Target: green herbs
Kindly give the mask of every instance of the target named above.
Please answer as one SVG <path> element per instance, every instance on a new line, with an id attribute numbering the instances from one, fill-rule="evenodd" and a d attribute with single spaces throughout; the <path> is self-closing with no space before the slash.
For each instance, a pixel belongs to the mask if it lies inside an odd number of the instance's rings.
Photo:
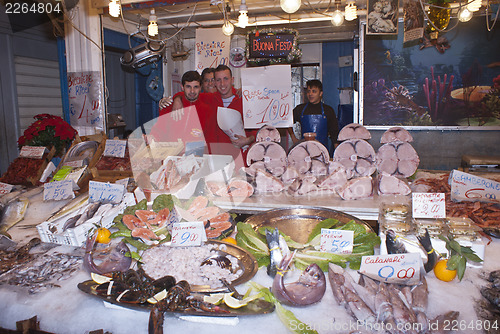
<path id="1" fill-rule="evenodd" d="M 462 246 L 455 240 L 451 236 L 447 237 L 440 235 L 438 237 L 446 243 L 446 248 L 449 253 L 449 257 L 447 263 L 447 269 L 457 271 L 457 275 L 460 281 L 461 281 L 464 275 L 466 267 L 467 261 L 478 262 L 482 262 L 483 260 L 477 256 L 472 248 L 467 246 Z"/>

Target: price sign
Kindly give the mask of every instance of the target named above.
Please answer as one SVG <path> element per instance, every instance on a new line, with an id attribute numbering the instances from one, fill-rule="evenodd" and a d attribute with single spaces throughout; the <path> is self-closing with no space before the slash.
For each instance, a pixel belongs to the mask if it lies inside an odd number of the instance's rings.
<path id="1" fill-rule="evenodd" d="M 395 283 L 409 285 L 413 285 L 418 283 L 420 279 L 420 268 L 422 264 L 422 260 L 420 254 L 416 253 L 405 253 L 403 254 L 375 255 L 371 256 L 363 256 L 360 269 L 360 273 L 364 274 L 376 280 L 389 283 Z"/>
<path id="2" fill-rule="evenodd" d="M 13 185 L 1 182 L 0 183 L 0 194 L 6 194 L 11 192 L 13 188 Z"/>
<path id="3" fill-rule="evenodd" d="M 446 218 L 445 193 L 413 193 L 412 196 L 413 218 Z"/>
<path id="4" fill-rule="evenodd" d="M 37 159 L 41 159 L 43 156 L 46 150 L 47 150 L 46 147 L 34 146 L 24 146 L 21 148 L 20 157 L 21 157 Z"/>
<path id="5" fill-rule="evenodd" d="M 205 229 L 202 221 L 197 221 L 193 222 L 174 223 L 172 227 L 172 233 L 171 246 L 201 246 L 202 242 L 207 240 Z"/>
<path id="6" fill-rule="evenodd" d="M 53 200 L 62 200 L 70 198 L 74 198 L 75 196 L 73 189 L 74 182 L 71 180 L 65 180 L 61 181 L 55 181 L 44 184 L 44 201 Z"/>
<path id="7" fill-rule="evenodd" d="M 124 158 L 125 156 L 126 144 L 128 143 L 124 140 L 107 140 L 106 142 L 105 149 L 103 154 L 104 156 L 113 157 Z"/>
<path id="8" fill-rule="evenodd" d="M 73 168 L 82 167 L 84 164 L 84 160 L 76 160 L 72 161 L 64 162 L 64 166 L 73 167 Z"/>
<path id="9" fill-rule="evenodd" d="M 327 229 L 321 228 L 321 234 L 320 251 L 338 254 L 348 254 L 352 253 L 353 247 L 353 239 L 354 231 Z"/>
<path id="10" fill-rule="evenodd" d="M 108 203 L 112 203 L 114 204 L 119 203 L 122 201 L 125 191 L 125 186 L 122 184 L 115 184 L 93 181 L 89 181 L 89 202 L 91 203 L 95 202 Z"/>

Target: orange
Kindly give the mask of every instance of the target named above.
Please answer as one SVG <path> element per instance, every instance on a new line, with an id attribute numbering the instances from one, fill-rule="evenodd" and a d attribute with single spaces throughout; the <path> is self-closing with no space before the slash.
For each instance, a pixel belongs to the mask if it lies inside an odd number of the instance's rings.
<path id="1" fill-rule="evenodd" d="M 223 239 L 222 240 L 222 241 L 236 245 L 237 245 L 237 241 L 233 238 L 231 237 L 227 237 Z"/>
<path id="2" fill-rule="evenodd" d="M 456 276 L 457 275 L 457 271 L 455 270 L 451 270 L 447 269 L 447 259 L 442 259 L 437 262 L 437 263 L 434 268 L 434 272 L 436 277 L 440 280 L 447 282 L 449 282 L 453 280 Z"/>
<path id="3" fill-rule="evenodd" d="M 102 228 L 98 228 L 97 233 L 96 241 L 99 243 L 109 243 L 110 241 L 110 237 L 111 233 L 108 229 L 101 227 Z"/>

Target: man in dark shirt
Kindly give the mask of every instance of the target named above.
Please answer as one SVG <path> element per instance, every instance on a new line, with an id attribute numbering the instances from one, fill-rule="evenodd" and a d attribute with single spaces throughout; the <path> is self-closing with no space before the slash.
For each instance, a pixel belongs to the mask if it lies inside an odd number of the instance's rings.
<path id="1" fill-rule="evenodd" d="M 299 122 L 301 127 L 301 134 L 309 132 L 316 132 L 316 140 L 320 141 L 325 147 L 329 148 L 328 141 L 328 137 L 330 137 L 333 149 L 336 147 L 338 134 L 339 131 L 337 118 L 334 110 L 332 107 L 321 102 L 323 94 L 323 87 L 321 81 L 314 79 L 316 80 L 310 80 L 306 83 L 307 91 L 307 98 L 309 102 L 301 104 L 295 107 L 293 111 L 294 123 Z M 299 140 L 290 130 L 289 132 L 294 143 L 298 142 Z"/>

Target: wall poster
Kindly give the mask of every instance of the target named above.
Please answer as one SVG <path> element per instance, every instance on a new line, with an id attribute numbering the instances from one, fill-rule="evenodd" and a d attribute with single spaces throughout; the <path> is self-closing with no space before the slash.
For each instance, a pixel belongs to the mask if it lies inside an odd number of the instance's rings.
<path id="1" fill-rule="evenodd" d="M 366 34 L 373 35 L 392 35 L 398 33 L 398 27 L 399 5 L 398 0 L 368 0 L 368 11 L 366 29 Z"/>
<path id="2" fill-rule="evenodd" d="M 103 97 L 101 89 L 102 83 L 100 73 L 95 71 L 88 72 L 68 72 L 68 90 L 69 100 L 70 122 L 73 128 L 78 131 L 79 135 L 88 135 L 98 133 L 104 131 L 104 112 L 102 100 Z"/>
<path id="3" fill-rule="evenodd" d="M 460 22 L 453 30 L 440 34 L 438 40 L 428 40 L 425 35 L 420 41 L 403 44 L 403 28 L 397 36 L 364 36 L 362 58 L 362 96 L 360 104 L 360 121 L 366 126 L 419 126 L 462 127 L 470 129 L 498 129 L 500 124 L 500 32 L 498 28 L 488 33 L 484 17 L 480 16 L 465 23 Z"/>

